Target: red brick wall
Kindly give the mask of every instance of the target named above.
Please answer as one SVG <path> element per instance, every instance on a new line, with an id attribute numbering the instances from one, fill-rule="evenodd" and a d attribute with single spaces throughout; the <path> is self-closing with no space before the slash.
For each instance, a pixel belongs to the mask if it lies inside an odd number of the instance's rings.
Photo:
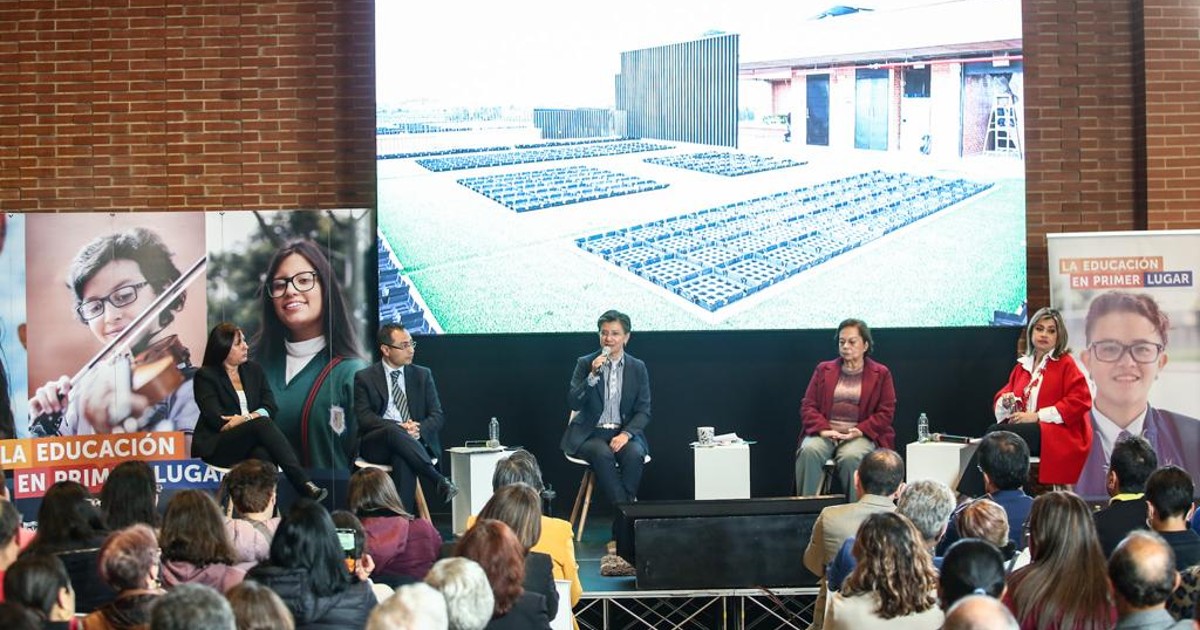
<path id="1" fill-rule="evenodd" d="M 374 205 L 373 4 L 370 0 L 284 0 L 266 3 L 234 0 L 195 2 L 133 0 L 97 3 L 82 0 L 21 0 L 0 6 L 0 209 L 11 211 L 92 209 L 193 210 L 370 206 Z"/>

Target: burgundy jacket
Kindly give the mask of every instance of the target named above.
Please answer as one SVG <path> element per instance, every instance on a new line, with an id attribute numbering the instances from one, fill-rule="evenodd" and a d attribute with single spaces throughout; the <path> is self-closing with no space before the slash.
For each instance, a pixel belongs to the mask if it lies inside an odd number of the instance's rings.
<path id="1" fill-rule="evenodd" d="M 894 445 L 895 432 L 893 426 L 896 397 L 892 377 L 887 367 L 865 356 L 864 361 L 857 428 L 878 447 L 892 449 Z M 797 444 L 808 436 L 815 436 L 821 431 L 831 428 L 828 416 L 832 409 L 834 392 L 841 373 L 843 360 L 840 358 L 818 364 L 808 385 L 801 407 L 802 431 Z"/>

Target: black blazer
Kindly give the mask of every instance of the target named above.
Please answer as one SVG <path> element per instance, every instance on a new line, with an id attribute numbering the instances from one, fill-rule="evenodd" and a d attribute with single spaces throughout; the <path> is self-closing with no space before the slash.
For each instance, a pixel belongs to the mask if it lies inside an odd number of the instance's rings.
<path id="1" fill-rule="evenodd" d="M 1109 506 L 1093 514 L 1096 527 L 1103 553 L 1107 557 L 1112 553 L 1124 537 L 1134 530 L 1148 529 L 1146 522 L 1148 515 L 1148 509 L 1145 499 L 1136 499 L 1111 502 Z"/>
<path id="2" fill-rule="evenodd" d="M 429 447 L 432 457 L 439 458 L 442 452 L 439 433 L 444 425 L 444 415 L 434 380 L 430 369 L 419 365 L 409 365 L 404 368 L 405 391 L 410 417 L 421 425 L 421 440 Z M 355 373 L 354 382 L 354 409 L 358 424 L 358 437 L 361 439 L 373 431 L 396 423 L 383 417 L 390 398 L 390 386 L 382 362 L 377 362 Z"/>
<path id="3" fill-rule="evenodd" d="M 216 449 L 220 429 L 227 422 L 220 417 L 241 414 L 240 405 L 231 380 L 225 372 L 223 366 L 204 366 L 199 369 L 194 378 L 194 394 L 200 413 L 194 432 L 191 452 L 192 456 L 202 459 L 211 455 Z M 254 362 L 246 362 L 237 368 L 247 400 L 247 407 L 250 412 L 263 408 L 273 417 L 278 412 L 274 396 L 261 366 Z"/>
<path id="4" fill-rule="evenodd" d="M 571 418 L 560 444 L 560 448 L 569 455 L 574 455 L 594 429 L 604 409 L 603 391 L 606 385 L 604 377 L 594 386 L 589 386 L 587 380 L 592 361 L 601 353 L 597 351 L 578 358 L 571 382 L 568 399 L 570 409 L 578 412 Z M 633 438 L 642 440 L 643 447 L 649 453 L 648 444 L 645 440 L 644 431 L 651 418 L 651 399 L 648 372 L 643 361 L 625 353 L 620 411 L 623 430 L 629 432 Z"/>
<path id="5" fill-rule="evenodd" d="M 541 595 L 545 598 L 546 612 L 550 619 L 555 618 L 558 612 L 559 601 L 553 574 L 553 560 L 548 554 L 530 551 L 526 556 L 525 563 L 526 576 L 522 586 L 526 591 Z"/>
<path id="6" fill-rule="evenodd" d="M 495 617 L 485 626 L 485 630 L 549 630 L 550 618 L 547 613 L 544 596 L 526 590 L 519 598 L 505 616 Z"/>

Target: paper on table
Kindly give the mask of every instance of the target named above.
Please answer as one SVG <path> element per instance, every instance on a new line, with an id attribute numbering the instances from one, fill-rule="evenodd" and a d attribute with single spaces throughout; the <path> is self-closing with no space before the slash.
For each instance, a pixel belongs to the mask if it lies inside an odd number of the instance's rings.
<path id="1" fill-rule="evenodd" d="M 744 441 L 734 432 L 714 436 L 713 441 L 717 444 L 726 444 L 739 443 Z"/>

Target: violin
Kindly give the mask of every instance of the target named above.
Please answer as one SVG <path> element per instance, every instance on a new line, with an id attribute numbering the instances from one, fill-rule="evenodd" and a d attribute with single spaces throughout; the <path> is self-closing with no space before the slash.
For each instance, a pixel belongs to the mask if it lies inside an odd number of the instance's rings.
<path id="1" fill-rule="evenodd" d="M 152 406 L 164 400 L 180 387 L 186 379 L 180 366 L 190 365 L 190 352 L 179 339 L 178 335 L 173 334 L 157 341 L 133 357 L 132 366 L 132 391 L 146 398 Z"/>

